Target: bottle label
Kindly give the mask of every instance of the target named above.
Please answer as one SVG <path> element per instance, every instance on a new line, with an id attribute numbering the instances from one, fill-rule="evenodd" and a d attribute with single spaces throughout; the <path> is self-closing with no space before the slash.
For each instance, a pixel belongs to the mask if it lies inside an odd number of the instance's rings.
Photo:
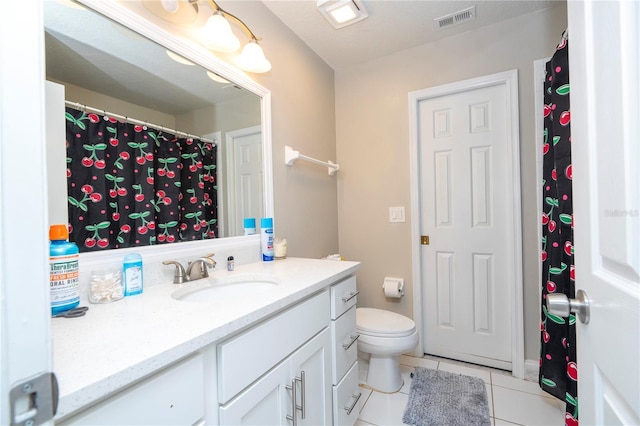
<path id="1" fill-rule="evenodd" d="M 63 256 L 54 256 L 50 257 L 50 291 L 51 307 L 55 308 L 78 303 L 79 301 L 79 269 L 78 254 Z"/>
<path id="2" fill-rule="evenodd" d="M 125 296 L 135 295 L 142 293 L 143 282 L 142 275 L 142 266 L 127 266 L 124 271 L 125 279 Z"/>
<path id="3" fill-rule="evenodd" d="M 262 238 L 262 257 L 263 261 L 272 261 L 274 258 L 273 233 L 273 229 L 263 229 Z"/>

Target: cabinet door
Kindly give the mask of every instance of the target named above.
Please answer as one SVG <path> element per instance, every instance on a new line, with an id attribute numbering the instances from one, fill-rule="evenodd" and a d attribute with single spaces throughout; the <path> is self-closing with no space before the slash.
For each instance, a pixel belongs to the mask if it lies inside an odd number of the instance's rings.
<path id="1" fill-rule="evenodd" d="M 56 424 L 67 425 L 186 425 L 194 424 L 204 417 L 204 394 L 203 361 L 202 355 L 198 354 L 190 358 L 180 362 L 147 379 L 120 392 L 114 396 L 68 419 L 56 422 Z"/>
<path id="2" fill-rule="evenodd" d="M 289 425 L 286 415 L 292 412 L 291 391 L 285 388 L 291 384 L 290 375 L 290 364 L 286 359 L 274 369 L 226 404 L 220 407 L 219 420 L 221 425 Z"/>
<path id="3" fill-rule="evenodd" d="M 332 402 L 331 363 L 331 334 L 329 328 L 325 329 L 294 353 L 291 358 L 291 378 L 301 378 L 304 372 L 304 385 L 301 380 L 296 380 L 296 404 L 302 408 L 296 411 L 297 425 L 332 425 Z M 304 410 L 304 419 L 302 415 Z"/>

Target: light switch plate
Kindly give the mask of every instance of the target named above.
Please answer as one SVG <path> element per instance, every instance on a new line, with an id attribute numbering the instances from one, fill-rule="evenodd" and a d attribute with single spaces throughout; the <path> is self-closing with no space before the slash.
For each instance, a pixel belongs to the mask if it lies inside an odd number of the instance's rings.
<path id="1" fill-rule="evenodd" d="M 390 207 L 389 210 L 389 222 L 392 223 L 402 223 L 406 222 L 405 215 L 405 208 L 406 207 L 403 206 L 399 207 Z"/>

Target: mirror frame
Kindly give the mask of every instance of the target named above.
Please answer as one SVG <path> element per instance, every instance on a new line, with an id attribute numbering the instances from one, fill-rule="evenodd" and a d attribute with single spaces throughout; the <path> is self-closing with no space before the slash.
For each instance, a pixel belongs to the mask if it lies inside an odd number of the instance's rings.
<path id="1" fill-rule="evenodd" d="M 215 73 L 261 98 L 261 116 L 262 138 L 264 217 L 274 217 L 272 144 L 271 125 L 271 92 L 251 79 L 248 75 L 217 57 L 210 51 L 200 45 L 194 40 L 185 35 L 171 32 L 167 22 L 167 27 L 161 26 L 148 19 L 147 14 L 143 15 L 115 0 L 76 0 L 82 5 L 124 26 L 158 44 Z M 234 241 L 249 239 L 256 240 L 250 237 L 226 237 L 192 242 L 183 242 L 178 245 L 164 245 L 112 250 L 106 253 L 99 252 L 83 253 L 83 255 L 97 261 L 98 256 L 114 257 L 112 252 L 118 252 L 118 258 L 130 250 L 149 252 L 154 257 L 166 251 L 189 251 L 230 239 Z M 140 5 L 141 10 L 146 10 Z"/>

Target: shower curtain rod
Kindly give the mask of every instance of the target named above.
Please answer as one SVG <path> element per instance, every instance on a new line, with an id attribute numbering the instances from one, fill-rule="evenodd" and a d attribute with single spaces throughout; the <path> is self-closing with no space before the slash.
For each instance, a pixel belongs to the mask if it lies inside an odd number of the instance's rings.
<path id="1" fill-rule="evenodd" d="M 118 119 L 132 124 L 146 126 L 150 126 L 158 129 L 164 132 L 175 134 L 177 136 L 184 136 L 188 138 L 195 138 L 208 143 L 212 143 L 215 147 L 218 144 L 213 140 L 205 138 L 201 136 L 194 135 L 184 132 L 168 128 L 163 126 L 142 121 L 103 110 L 95 108 L 75 102 L 65 100 L 65 104 L 68 106 L 73 107 L 82 111 L 87 111 L 100 114 Z"/>

